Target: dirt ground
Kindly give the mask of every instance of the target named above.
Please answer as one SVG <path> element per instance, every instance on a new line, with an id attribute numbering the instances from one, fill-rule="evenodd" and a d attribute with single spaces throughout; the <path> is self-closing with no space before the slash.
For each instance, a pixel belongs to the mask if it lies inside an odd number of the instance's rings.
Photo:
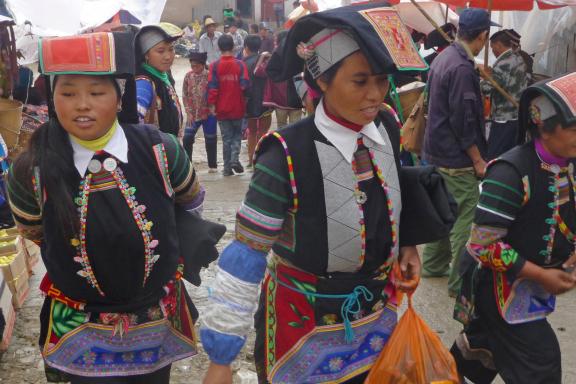
<path id="1" fill-rule="evenodd" d="M 44 271 L 42 265 L 38 265 L 31 281 L 31 294 L 23 308 L 18 312 L 17 323 L 11 345 L 6 353 L 0 356 L 0 383 L 18 384 L 29 383 L 39 384 L 46 382 L 43 371 L 43 363 L 37 345 L 39 333 L 39 311 L 43 299 L 38 289 L 38 285 Z M 244 175 L 225 178 L 219 174 L 208 174 L 203 138 L 199 135 L 194 148 L 193 162 L 207 193 L 204 208 L 204 217 L 225 224 L 228 230 L 219 247 L 226 245 L 232 239 L 235 214 L 246 190 L 251 176 L 248 172 Z M 432 328 L 438 333 L 445 345 L 449 347 L 460 329 L 460 325 L 452 319 L 453 300 L 448 297 L 445 277 L 435 279 L 423 279 L 415 295 L 414 307 Z M 549 319 L 558 336 L 563 354 L 564 384 L 576 384 L 576 325 L 573 319 L 576 312 L 576 291 L 557 298 L 557 311 Z M 184 360 L 173 365 L 171 384 L 192 384 L 201 383 L 203 375 L 208 365 L 207 355 L 202 350 L 197 356 Z M 254 337 L 252 332 L 244 349 L 234 365 L 235 383 L 250 384 L 257 383 L 254 370 L 252 348 Z M 189 291 L 201 314 L 208 304 L 206 286 L 213 280 L 216 268 L 212 265 L 202 273 L 203 283 L 201 287 L 188 286 Z M 187 60 L 177 59 L 173 69 L 179 92 L 181 91 L 181 83 L 188 66 Z M 246 161 L 246 150 L 243 144 L 242 159 Z"/>

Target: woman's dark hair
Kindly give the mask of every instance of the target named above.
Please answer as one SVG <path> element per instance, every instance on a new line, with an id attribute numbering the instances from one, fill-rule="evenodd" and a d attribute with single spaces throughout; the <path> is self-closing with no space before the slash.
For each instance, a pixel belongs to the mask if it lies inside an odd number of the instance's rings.
<path id="1" fill-rule="evenodd" d="M 471 42 L 475 40 L 480 35 L 485 32 L 489 33 L 489 29 L 485 29 L 475 30 L 470 31 L 459 29 L 457 33 L 458 38 L 466 42 Z"/>
<path id="2" fill-rule="evenodd" d="M 306 83 L 310 86 L 316 91 L 322 93 L 322 91 L 317 82 L 321 80 L 328 85 L 330 85 L 334 79 L 344 60 L 341 60 L 335 64 L 326 71 L 319 76 L 316 80 L 312 80 L 311 81 L 312 77 L 308 70 L 305 71 L 305 79 Z"/>
<path id="3" fill-rule="evenodd" d="M 234 42 L 232 36 L 228 35 L 223 35 L 219 37 L 218 42 L 218 46 L 219 48 L 222 52 L 231 51 L 234 49 Z"/>
<path id="4" fill-rule="evenodd" d="M 499 42 L 506 47 L 509 48 L 513 46 L 513 38 L 504 31 L 499 31 L 491 36 L 490 39 L 491 42 Z"/>
<path id="5" fill-rule="evenodd" d="M 65 236 L 71 236 L 77 233 L 79 222 L 76 208 L 74 204 L 74 194 L 78 188 L 70 188 L 74 184 L 74 180 L 78 178 L 73 159 L 73 150 L 66 132 L 55 117 L 51 118 L 34 132 L 25 151 L 20 155 L 13 165 L 12 175 L 17 182 L 29 191 L 33 191 L 34 168 L 38 167 L 41 184 L 40 188 L 46 191 L 46 195 L 50 200 L 59 223 Z"/>
<path id="6" fill-rule="evenodd" d="M 552 134 L 560 124 L 561 129 L 567 128 L 563 122 L 563 120 L 559 115 L 555 115 L 542 122 L 542 126 L 538 126 L 532 122 L 529 123 L 529 133 L 532 138 L 539 138 L 543 133 L 547 133 Z"/>
<path id="7" fill-rule="evenodd" d="M 61 125 L 54 113 L 52 113 L 50 119 L 33 133 L 26 149 L 14 162 L 11 174 L 15 181 L 30 191 L 34 190 L 32 182 L 34 175 L 34 169 L 38 166 L 41 185 L 36 187 L 43 188 L 53 208 L 58 222 L 65 236 L 72 236 L 77 233 L 79 224 L 77 212 L 77 208 L 73 202 L 78 189 L 74 182 L 80 178 L 74 165 L 73 151 L 68 134 Z M 116 81 L 109 77 L 112 81 L 119 98 L 120 90 Z M 53 84 L 53 89 L 59 77 L 55 77 Z"/>
<path id="8" fill-rule="evenodd" d="M 257 24 L 250 24 L 249 29 L 251 30 L 248 32 L 256 34 L 259 33 L 259 25 Z"/>

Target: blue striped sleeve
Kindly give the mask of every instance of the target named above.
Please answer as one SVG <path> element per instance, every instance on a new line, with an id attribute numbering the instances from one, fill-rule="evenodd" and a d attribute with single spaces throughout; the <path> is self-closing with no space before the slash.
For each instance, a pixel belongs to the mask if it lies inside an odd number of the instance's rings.
<path id="1" fill-rule="evenodd" d="M 142 123 L 152 103 L 154 95 L 154 91 L 153 86 L 151 81 L 143 79 L 136 80 L 137 103 L 138 117 Z"/>
<path id="2" fill-rule="evenodd" d="M 212 361 L 218 364 L 227 365 L 233 361 L 244 345 L 247 335 L 253 324 L 253 316 L 258 300 L 259 285 L 265 274 L 266 268 L 266 253 L 252 249 L 247 245 L 238 241 L 233 241 L 224 250 L 219 260 L 218 271 L 213 284 L 209 289 L 209 299 L 211 303 L 204 314 L 200 334 L 204 348 Z"/>

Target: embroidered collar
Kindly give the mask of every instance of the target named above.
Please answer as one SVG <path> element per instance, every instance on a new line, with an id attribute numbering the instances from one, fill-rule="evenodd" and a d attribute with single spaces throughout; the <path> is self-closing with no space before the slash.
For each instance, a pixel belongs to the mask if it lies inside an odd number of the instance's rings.
<path id="1" fill-rule="evenodd" d="M 319 131 L 337 148 L 347 162 L 351 164 L 355 150 L 357 149 L 357 139 L 360 137 L 366 137 L 378 145 L 384 146 L 385 142 L 377 128 L 375 123 L 372 122 L 364 126 L 357 132 L 344 125 L 340 122 L 336 121 L 329 117 L 323 105 L 322 99 L 315 112 L 314 122 Z M 364 143 L 368 146 L 370 143 Z"/>
<path id="2" fill-rule="evenodd" d="M 128 143 L 123 129 L 119 123 L 117 123 L 117 127 L 115 133 L 107 144 L 103 149 L 103 151 L 113 156 L 120 161 L 124 163 L 128 163 Z M 90 160 L 94 157 L 95 152 L 82 146 L 70 138 L 70 141 L 74 154 L 73 153 L 74 164 L 81 177 L 85 176 Z"/>
<path id="3" fill-rule="evenodd" d="M 556 156 L 548 152 L 544 146 L 539 139 L 535 139 L 535 149 L 538 156 L 542 162 L 548 165 L 556 165 L 560 167 L 566 167 L 568 164 L 568 159 Z"/>

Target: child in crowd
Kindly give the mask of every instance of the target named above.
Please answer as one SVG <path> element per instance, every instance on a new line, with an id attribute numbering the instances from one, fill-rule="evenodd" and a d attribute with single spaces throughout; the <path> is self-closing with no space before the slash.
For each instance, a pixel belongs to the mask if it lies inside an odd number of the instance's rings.
<path id="1" fill-rule="evenodd" d="M 184 105 L 187 116 L 187 123 L 183 143 L 186 151 L 192 160 L 193 147 L 196 134 L 201 125 L 204 132 L 205 146 L 208 160 L 209 172 L 213 173 L 217 171 L 217 124 L 216 117 L 210 113 L 207 102 L 208 74 L 206 67 L 207 53 L 191 52 L 188 57 L 190 61 L 191 69 L 186 75 L 183 82 L 183 97 Z"/>
<path id="2" fill-rule="evenodd" d="M 245 112 L 245 106 L 244 91 L 248 88 L 249 84 L 247 69 L 245 63 L 234 58 L 233 54 L 234 44 L 233 38 L 228 35 L 222 35 L 218 41 L 218 46 L 221 52 L 221 58 L 210 65 L 208 88 L 208 102 L 210 110 L 215 113 L 220 126 L 222 136 L 224 165 L 223 176 L 231 176 L 235 173 L 245 172 L 239 160 L 242 134 L 242 122 Z"/>
<path id="3" fill-rule="evenodd" d="M 258 70 L 264 61 L 267 61 L 269 54 L 258 55 L 261 44 L 261 38 L 257 35 L 250 35 L 245 39 L 244 50 L 244 58 L 249 74 L 251 87 L 246 94 L 247 99 L 246 114 L 248 125 L 248 167 L 252 166 L 253 157 L 256 145 L 260 139 L 269 129 L 271 124 L 272 116 L 271 110 L 263 105 L 264 92 L 267 80 L 266 74 L 264 70 Z"/>

